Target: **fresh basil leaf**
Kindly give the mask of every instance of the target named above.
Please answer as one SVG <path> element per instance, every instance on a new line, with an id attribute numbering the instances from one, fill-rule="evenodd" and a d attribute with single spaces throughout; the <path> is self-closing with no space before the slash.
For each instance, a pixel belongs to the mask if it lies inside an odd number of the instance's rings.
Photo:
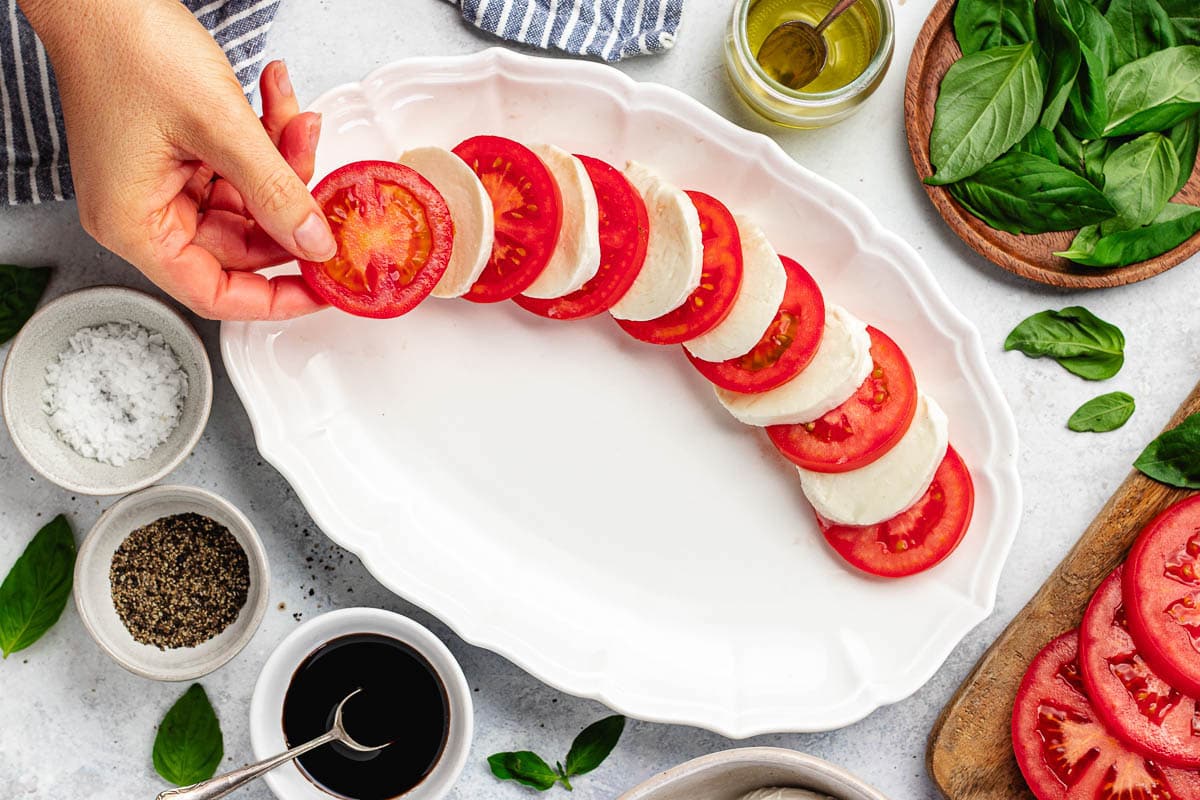
<path id="1" fill-rule="evenodd" d="M 954 26 L 956 37 L 964 55 L 1001 46 L 1026 44 L 1036 38 L 1036 29 L 1033 0 L 958 0 L 954 17 Z"/>
<path id="2" fill-rule="evenodd" d="M 1053 132 L 1039 125 L 1035 125 L 1023 139 L 1016 144 L 1010 152 L 1021 152 L 1039 156 L 1055 164 L 1060 164 L 1057 141 Z"/>
<path id="3" fill-rule="evenodd" d="M 1071 244 L 1068 250 L 1054 253 L 1054 255 L 1071 260 L 1075 260 L 1079 258 L 1086 259 L 1091 257 L 1097 244 L 1101 237 L 1100 225 L 1090 225 L 1080 229 Z"/>
<path id="4" fill-rule="evenodd" d="M 1149 444 L 1134 462 L 1134 467 L 1153 479 L 1179 488 L 1200 489 L 1200 414 L 1192 414 L 1176 427 L 1163 433 Z"/>
<path id="5" fill-rule="evenodd" d="M 1172 20 L 1176 35 L 1179 44 L 1189 44 L 1200 45 L 1200 7 L 1195 0 L 1159 0 L 1160 4 Z"/>
<path id="6" fill-rule="evenodd" d="M 966 56 L 951 66 L 942 82 L 936 106 L 929 155 L 938 172 L 925 182 L 933 185 L 949 184 L 973 174 L 1005 152 L 1024 137 L 1036 123 L 1043 97 L 1043 89 L 1033 42 L 1025 45 L 1000 47 Z"/>
<path id="7" fill-rule="evenodd" d="M 1008 336 L 1004 346 L 1006 351 L 1017 350 L 1032 358 L 1049 357 L 1074 374 L 1089 380 L 1102 380 L 1115 376 L 1123 364 L 1125 339 L 1119 328 L 1097 317 L 1083 307 L 1075 306 L 1056 311 L 1050 310 L 1037 313 L 1023 320 Z"/>
<path id="8" fill-rule="evenodd" d="M 1068 95 L 1068 102 L 1061 119 L 1062 123 L 1083 139 L 1094 139 L 1102 136 L 1108 119 L 1106 89 L 1107 61 L 1086 45 L 1081 44 L 1081 63 L 1074 83 Z"/>
<path id="9" fill-rule="evenodd" d="M 1055 140 L 1058 163 L 1083 177 L 1087 177 L 1085 167 L 1085 157 L 1084 153 L 1085 143 L 1077 137 L 1061 123 L 1053 131 Z"/>
<path id="10" fill-rule="evenodd" d="M 1170 203 L 1149 226 L 1104 235 L 1091 243 L 1090 250 L 1073 242 L 1071 249 L 1055 254 L 1081 265 L 1100 268 L 1115 268 L 1145 261 L 1172 250 L 1200 232 L 1200 208 L 1183 204 Z"/>
<path id="11" fill-rule="evenodd" d="M 196 682 L 169 709 L 160 725 L 154 742 L 152 756 L 155 769 L 165 780 L 177 786 L 186 786 L 206 780 L 213 776 L 223 756 L 223 738 L 215 712 L 202 686 Z"/>
<path id="12" fill-rule="evenodd" d="M 1148 133 L 1118 148 L 1108 156 L 1104 165 L 1105 193 L 1120 219 L 1122 228 L 1131 229 L 1148 224 L 1157 218 L 1174 194 L 1180 167 L 1174 144 L 1160 133 Z"/>
<path id="13" fill-rule="evenodd" d="M 1013 233 L 1042 233 L 1052 231 L 1070 230 L 1101 221 L 1113 215 L 1114 208 L 1104 194 L 1085 179 L 1067 169 L 1041 157 L 1021 152 L 1011 152 L 986 166 L 974 175 L 950 186 L 951 194 L 970 211 L 993 227 Z"/>
<path id="14" fill-rule="evenodd" d="M 0 346 L 14 336 L 34 312 L 49 282 L 51 269 L 47 267 L 27 268 L 6 264 L 0 264 Z"/>
<path id="15" fill-rule="evenodd" d="M 1164 130 L 1200 112 L 1200 46 L 1178 46 L 1166 49 L 1129 63 L 1114 72 L 1108 81 L 1107 96 L 1109 119 L 1104 135 L 1110 137 Z"/>
<path id="16" fill-rule="evenodd" d="M 1168 14 L 1156 0 L 1113 0 L 1104 15 L 1113 30 L 1116 46 L 1113 53 L 1113 68 L 1118 68 L 1159 51 L 1175 46 L 1177 42 L 1174 27 Z"/>
<path id="17" fill-rule="evenodd" d="M 1117 145 L 1116 140 L 1100 139 L 1089 141 L 1083 145 L 1084 175 L 1093 185 L 1102 190 L 1105 188 L 1106 182 L 1104 171 L 1108 156 L 1114 151 Z"/>
<path id="18" fill-rule="evenodd" d="M 57 622 L 71 594 L 76 548 L 70 525 L 63 515 L 58 515 L 37 533 L 13 565 L 0 587 L 0 649 L 4 658 L 33 644 Z"/>
<path id="19" fill-rule="evenodd" d="M 1122 427 L 1134 413 L 1135 402 L 1132 396 L 1124 392 L 1117 391 L 1101 395 L 1086 402 L 1072 414 L 1068 421 L 1068 428 L 1073 431 L 1082 432 L 1108 432 Z"/>
<path id="20" fill-rule="evenodd" d="M 600 765 L 610 754 L 618 742 L 624 729 L 626 720 L 624 716 L 614 715 L 587 726 L 575 739 L 566 758 L 565 772 L 567 776 L 577 776 L 590 772 Z"/>
<path id="21" fill-rule="evenodd" d="M 499 753 L 489 756 L 487 760 L 494 776 L 502 780 L 512 780 L 540 791 L 545 791 L 553 787 L 559 780 L 559 775 L 538 755 L 529 751 Z"/>
<path id="22" fill-rule="evenodd" d="M 1081 44 L 1079 37 L 1064 14 L 1061 6 L 1052 1 L 1036 3 L 1035 10 L 1039 48 L 1041 73 L 1044 79 L 1044 106 L 1041 112 L 1040 124 L 1051 129 L 1059 125 L 1065 110 L 1083 59 Z"/>
<path id="23" fill-rule="evenodd" d="M 1200 152 L 1200 115 L 1190 118 L 1174 126 L 1167 132 L 1167 136 L 1171 141 L 1175 149 L 1180 166 L 1174 194 L 1180 192 L 1188 182 L 1195 168 L 1197 157 Z"/>

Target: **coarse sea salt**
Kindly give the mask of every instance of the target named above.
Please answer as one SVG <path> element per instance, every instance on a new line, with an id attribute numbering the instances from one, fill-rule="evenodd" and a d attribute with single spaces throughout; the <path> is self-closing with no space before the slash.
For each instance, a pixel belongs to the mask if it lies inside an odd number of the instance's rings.
<path id="1" fill-rule="evenodd" d="M 117 467 L 147 456 L 178 427 L 188 390 L 187 374 L 163 336 L 131 321 L 117 321 L 80 329 L 69 338 L 67 347 L 47 366 L 43 405 L 53 431 L 79 454 Z"/>

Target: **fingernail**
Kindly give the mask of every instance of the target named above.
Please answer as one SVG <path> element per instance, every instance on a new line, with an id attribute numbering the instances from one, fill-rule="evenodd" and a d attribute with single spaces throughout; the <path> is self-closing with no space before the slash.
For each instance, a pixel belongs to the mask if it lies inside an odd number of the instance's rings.
<path id="1" fill-rule="evenodd" d="M 310 149 L 315 151 L 319 140 L 323 119 L 321 114 L 317 113 L 313 121 L 309 127 L 309 141 Z"/>
<path id="2" fill-rule="evenodd" d="M 277 88 L 280 94 L 284 97 L 291 97 L 295 93 L 289 76 L 287 67 L 285 62 L 280 61 L 280 66 L 276 73 L 276 78 Z"/>
<path id="3" fill-rule="evenodd" d="M 297 245 L 310 259 L 320 261 L 328 260 L 335 255 L 337 248 L 336 243 L 325 221 L 314 211 L 294 230 L 294 238 Z"/>

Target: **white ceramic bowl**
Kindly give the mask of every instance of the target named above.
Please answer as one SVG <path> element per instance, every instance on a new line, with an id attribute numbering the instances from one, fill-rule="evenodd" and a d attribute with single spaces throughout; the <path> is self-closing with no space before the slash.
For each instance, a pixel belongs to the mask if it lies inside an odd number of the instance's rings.
<path id="1" fill-rule="evenodd" d="M 217 495 L 197 487 L 164 485 L 149 488 L 123 498 L 105 511 L 86 537 L 78 553 L 75 569 L 74 598 L 84 626 L 104 651 L 130 672 L 155 680 L 168 681 L 191 680 L 212 672 L 235 656 L 250 640 L 261 622 L 269 599 L 269 573 L 265 550 L 252 524 L 236 507 Z M 250 586 L 246 602 L 235 621 L 221 633 L 196 647 L 164 650 L 136 641 L 117 615 L 111 596 L 110 570 L 113 554 L 130 532 L 161 517 L 189 512 L 204 515 L 226 527 L 246 552 L 250 573 Z"/>
<path id="2" fill-rule="evenodd" d="M 105 286 L 86 289 L 63 295 L 41 308 L 25 325 L 14 340 L 5 363 L 0 391 L 0 406 L 14 445 L 34 470 L 61 487 L 86 495 L 115 495 L 134 491 L 157 482 L 177 467 L 195 447 L 205 427 L 211 407 L 213 388 L 211 366 L 202 341 L 186 319 L 165 303 L 143 292 L 123 287 Z M 188 376 L 188 393 L 178 427 L 149 456 L 116 467 L 79 455 L 53 432 L 42 404 L 46 366 L 66 348 L 68 338 L 81 328 L 127 319 L 162 334 Z"/>
<path id="3" fill-rule="evenodd" d="M 729 750 L 698 758 L 666 771 L 620 796 L 617 800 L 736 800 L 746 793 L 758 789 L 780 787 L 807 789 L 840 800 L 888 800 L 885 796 L 844 770 L 826 761 L 795 751 L 777 748 L 758 747 Z"/>
<path id="4" fill-rule="evenodd" d="M 330 641 L 347 635 L 366 633 L 391 637 L 410 646 L 431 664 L 446 689 L 450 717 L 449 732 L 441 757 L 429 774 L 418 786 L 401 796 L 406 800 L 438 800 L 449 793 L 465 766 L 473 736 L 473 706 L 469 686 L 459 664 L 444 643 L 427 629 L 408 618 L 385 610 L 370 608 L 349 608 L 326 613 L 301 625 L 285 638 L 266 661 L 255 687 L 250 708 L 250 732 L 253 751 L 256 759 L 265 759 L 288 749 L 281 723 L 284 698 L 296 669 L 314 651 Z M 328 800 L 338 796 L 321 789 L 307 778 L 293 761 L 267 774 L 264 779 L 279 800 Z"/>

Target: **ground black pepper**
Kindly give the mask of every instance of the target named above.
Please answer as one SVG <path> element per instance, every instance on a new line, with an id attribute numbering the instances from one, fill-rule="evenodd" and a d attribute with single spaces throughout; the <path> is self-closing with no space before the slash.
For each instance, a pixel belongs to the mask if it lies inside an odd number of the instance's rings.
<path id="1" fill-rule="evenodd" d="M 248 559 L 242 547 L 226 527 L 202 515 L 186 513 L 161 518 L 130 533 L 114 554 L 110 570 L 112 598 L 118 615 L 135 640 L 164 649 L 196 646 L 218 635 L 234 621 L 247 599 L 250 581 Z"/>

